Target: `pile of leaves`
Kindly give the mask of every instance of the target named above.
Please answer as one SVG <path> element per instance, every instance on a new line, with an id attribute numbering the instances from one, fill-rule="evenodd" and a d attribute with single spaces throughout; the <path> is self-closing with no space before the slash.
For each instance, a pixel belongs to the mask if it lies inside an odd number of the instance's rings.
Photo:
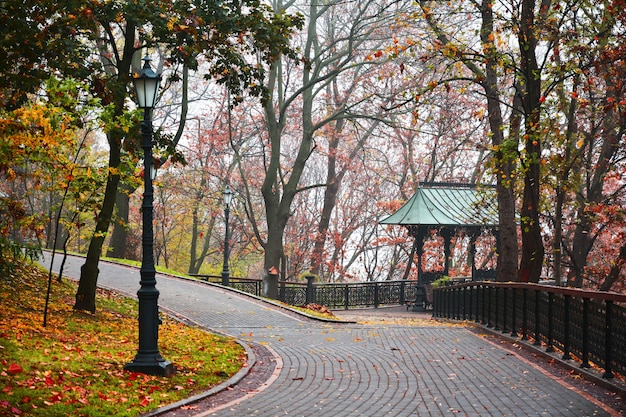
<path id="1" fill-rule="evenodd" d="M 331 310 L 327 307 L 323 305 L 313 303 L 309 303 L 301 307 L 309 310 L 314 311 L 330 317 L 335 317 L 335 316 Z"/>
<path id="2" fill-rule="evenodd" d="M 245 350 L 232 339 L 214 335 L 164 317 L 159 334 L 159 346 L 163 356 L 174 363 L 176 374 L 169 378 L 144 375 L 123 370 L 124 365 L 133 359 L 137 351 L 137 302 L 104 290 L 98 293 L 98 310 L 95 315 L 74 311 L 72 307 L 77 285 L 71 282 L 54 282 L 47 327 L 43 327 L 43 310 L 47 285 L 47 274 L 34 266 L 21 265 L 9 274 L 0 277 L 0 406 L 0 415 L 29 416 L 69 415 L 76 416 L 134 416 L 204 391 L 222 382 L 246 366 Z"/>

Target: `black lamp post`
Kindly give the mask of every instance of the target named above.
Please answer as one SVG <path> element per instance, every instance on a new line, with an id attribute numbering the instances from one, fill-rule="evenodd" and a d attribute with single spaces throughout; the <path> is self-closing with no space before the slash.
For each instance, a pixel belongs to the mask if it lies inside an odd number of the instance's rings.
<path id="1" fill-rule="evenodd" d="M 228 263 L 229 261 L 229 217 L 230 205 L 233 197 L 233 193 L 228 185 L 223 192 L 223 197 L 225 209 L 225 230 L 224 253 L 224 258 L 222 274 L 222 285 L 227 286 L 229 285 L 229 279 L 230 275 Z"/>
<path id="2" fill-rule="evenodd" d="M 139 344 L 137 353 L 134 359 L 125 365 L 124 370 L 152 375 L 169 376 L 174 372 L 173 364 L 162 357 L 158 347 L 158 327 L 161 323 L 158 313 L 158 302 L 159 292 L 156 288 L 155 270 L 153 249 L 154 245 L 153 224 L 153 179 L 151 174 L 153 169 L 152 140 L 153 131 L 152 126 L 151 113 L 155 104 L 161 77 L 153 71 L 150 65 L 151 60 L 147 55 L 144 59 L 144 65 L 140 72 L 133 77 L 133 82 L 137 97 L 137 106 L 144 109 L 144 119 L 141 124 L 142 138 L 142 147 L 144 151 L 144 191 L 142 209 L 143 232 L 142 237 L 142 263 L 140 271 L 141 278 L 138 292 L 139 308 Z"/>

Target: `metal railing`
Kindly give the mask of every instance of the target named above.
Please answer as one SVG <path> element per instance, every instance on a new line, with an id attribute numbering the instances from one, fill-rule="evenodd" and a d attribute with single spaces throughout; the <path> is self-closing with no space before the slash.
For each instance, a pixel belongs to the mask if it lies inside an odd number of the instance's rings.
<path id="1" fill-rule="evenodd" d="M 424 294 L 423 285 L 411 280 L 349 283 L 315 283 L 309 278 L 307 283 L 284 281 L 279 281 L 278 300 L 285 303 L 298 306 L 310 303 L 317 303 L 332 309 L 344 309 L 372 307 L 376 308 L 385 305 L 402 305 L 408 302 L 422 304 L 418 298 Z M 230 277 L 229 286 L 238 290 L 246 292 L 256 296 L 261 296 L 262 290 L 262 280 L 254 279 Z M 221 283 L 221 276 L 197 274 L 193 276 L 209 282 Z"/>
<path id="2" fill-rule="evenodd" d="M 229 287 L 257 296 L 261 296 L 262 280 L 245 278 L 229 277 Z M 189 275 L 200 279 L 204 281 L 218 284 L 222 284 L 222 275 L 193 274 Z"/>
<path id="3" fill-rule="evenodd" d="M 461 320 L 471 320 L 527 341 L 532 339 L 534 345 L 545 346 L 546 352 L 560 351 L 563 359 L 577 359 L 583 368 L 589 367 L 592 362 L 604 368 L 603 378 L 613 378 L 615 372 L 626 376 L 626 295 L 622 294 L 584 290 L 535 284 L 513 283 L 473 282 L 437 288 L 433 291 L 434 303 L 433 316 Z"/>

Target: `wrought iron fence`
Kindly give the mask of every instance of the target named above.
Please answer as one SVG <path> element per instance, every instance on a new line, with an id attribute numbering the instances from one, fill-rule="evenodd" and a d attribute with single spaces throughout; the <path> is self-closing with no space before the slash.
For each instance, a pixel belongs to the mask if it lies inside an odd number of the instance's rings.
<path id="1" fill-rule="evenodd" d="M 542 346 L 549 352 L 559 351 L 564 359 L 577 359 L 583 367 L 589 367 L 591 362 L 604 367 L 604 378 L 613 378 L 615 372 L 626 376 L 626 294 L 591 291 L 534 284 L 472 282 L 434 289 L 434 316 L 462 320 L 472 320 L 525 340 L 532 340 L 535 345 Z"/>
<path id="2" fill-rule="evenodd" d="M 297 307 L 311 302 L 323 305 L 332 309 L 345 309 L 371 307 L 378 307 L 384 305 L 402 305 L 408 302 L 415 302 L 419 296 L 424 294 L 423 285 L 411 280 L 349 283 L 314 283 L 311 279 L 309 284 L 284 281 L 279 282 L 278 300 Z M 258 296 L 262 295 L 262 280 L 230 277 L 229 282 L 230 287 Z M 208 282 L 221 284 L 221 276 L 196 274 L 194 276 Z M 309 293 L 307 297 L 307 287 Z"/>
<path id="3" fill-rule="evenodd" d="M 243 278 L 233 277 L 229 277 L 229 286 L 232 288 L 257 296 L 261 296 L 262 281 L 257 279 Z M 193 274 L 189 275 L 200 279 L 204 281 L 219 284 L 223 281 L 221 275 Z"/>
<path id="4" fill-rule="evenodd" d="M 341 283 L 323 283 L 313 284 L 313 292 L 314 298 L 313 302 L 324 305 L 332 309 L 346 309 L 372 307 L 376 308 L 383 305 L 402 305 L 409 301 L 414 302 L 418 296 L 418 289 L 421 285 L 414 281 L 383 281 L 379 282 Z"/>

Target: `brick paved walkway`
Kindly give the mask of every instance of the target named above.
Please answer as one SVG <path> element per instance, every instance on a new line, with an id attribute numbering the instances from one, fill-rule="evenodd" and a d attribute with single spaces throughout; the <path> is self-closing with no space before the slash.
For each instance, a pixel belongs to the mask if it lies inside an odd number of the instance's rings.
<path id="1" fill-rule="evenodd" d="M 368 325 L 324 323 L 297 317 L 267 304 L 216 287 L 157 275 L 157 287 L 161 293 L 159 303 L 161 307 L 192 320 L 206 328 L 236 337 L 244 341 L 267 347 L 278 356 L 272 382 L 261 391 L 217 408 L 167 412 L 169 416 L 189 415 L 204 416 L 360 416 L 565 416 L 569 417 L 618 415 L 605 406 L 551 376 L 533 364 L 460 326 L 381 324 Z M 139 272 L 135 269 L 101 262 L 99 284 L 134 295 L 139 287 Z M 78 277 L 82 259 L 69 259 L 65 276 Z"/>

